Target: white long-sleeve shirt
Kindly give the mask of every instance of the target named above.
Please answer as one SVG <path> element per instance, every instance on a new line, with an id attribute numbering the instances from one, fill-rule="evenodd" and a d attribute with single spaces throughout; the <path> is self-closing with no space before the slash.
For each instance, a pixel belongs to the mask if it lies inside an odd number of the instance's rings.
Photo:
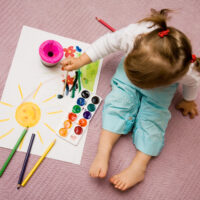
<path id="1" fill-rule="evenodd" d="M 128 54 L 133 48 L 134 43 L 136 38 L 139 34 L 146 33 L 153 31 L 157 27 L 155 26 L 151 28 L 152 24 L 151 22 L 142 22 L 144 23 L 140 23 L 132 24 L 113 33 L 109 33 L 101 37 L 93 43 L 90 46 L 85 52 L 90 58 L 93 61 L 95 61 L 106 56 L 107 55 L 120 50 L 125 52 L 127 56 Z M 200 72 L 196 71 L 194 67 L 194 64 L 191 64 L 189 69 L 187 73 L 183 78 L 178 81 L 179 84 L 180 82 L 183 86 L 183 98 L 186 100 L 190 101 L 195 100 L 198 94 L 198 90 L 200 83 Z"/>

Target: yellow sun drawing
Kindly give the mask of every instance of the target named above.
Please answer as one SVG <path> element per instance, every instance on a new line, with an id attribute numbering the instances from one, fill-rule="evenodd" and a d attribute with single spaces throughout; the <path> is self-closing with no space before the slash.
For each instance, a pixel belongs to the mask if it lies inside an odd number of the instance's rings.
<path id="1" fill-rule="evenodd" d="M 29 101 L 27 102 L 23 102 L 18 106 L 17 107 L 15 113 L 15 118 L 18 124 L 19 124 L 23 127 L 33 127 L 37 125 L 40 121 L 42 113 L 40 108 L 36 103 Z M 0 135 L 0 139 L 2 139 L 13 132 L 14 130 L 14 128 L 13 128 L 6 133 L 2 135 Z M 55 93 L 54 95 L 48 98 L 43 100 L 42 103 L 45 103 L 57 97 Z M 37 88 L 33 96 L 33 99 L 35 99 L 38 92 L 42 85 L 42 83 L 40 83 L 40 84 Z M 51 132 L 56 133 L 56 132 L 51 126 L 46 123 L 44 123 L 44 127 L 45 125 Z M 22 90 L 19 84 L 18 87 L 18 88 L 21 99 L 24 100 L 24 98 Z M 44 144 L 44 142 L 41 135 L 39 131 L 35 131 L 37 134 L 41 143 Z M 59 114 L 58 113 L 64 112 L 61 110 L 57 111 L 50 112 L 46 113 L 49 115 Z M 0 105 L 1 104 L 5 106 L 12 107 L 14 106 L 10 104 L 5 102 L 0 101 Z M 0 122 L 5 122 L 10 120 L 10 118 L 6 118 L 8 119 L 0 119 Z M 23 139 L 19 147 L 21 150 L 24 139 Z"/>
<path id="2" fill-rule="evenodd" d="M 41 112 L 39 106 L 31 102 L 26 102 L 24 103 L 23 103 L 17 107 L 15 116 L 16 120 L 21 126 L 26 127 L 32 127 L 36 125 L 39 121 L 41 117 Z"/>

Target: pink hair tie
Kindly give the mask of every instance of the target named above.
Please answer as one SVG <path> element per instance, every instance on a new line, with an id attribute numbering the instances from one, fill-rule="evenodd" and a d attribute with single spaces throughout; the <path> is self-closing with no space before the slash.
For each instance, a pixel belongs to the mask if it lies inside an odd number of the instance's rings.
<path id="1" fill-rule="evenodd" d="M 193 54 L 192 55 L 191 63 L 194 63 L 196 60 L 196 56 L 197 55 Z"/>
<path id="2" fill-rule="evenodd" d="M 171 31 L 169 29 L 162 31 L 157 34 L 162 38 L 167 35 L 169 35 L 167 34 Z"/>

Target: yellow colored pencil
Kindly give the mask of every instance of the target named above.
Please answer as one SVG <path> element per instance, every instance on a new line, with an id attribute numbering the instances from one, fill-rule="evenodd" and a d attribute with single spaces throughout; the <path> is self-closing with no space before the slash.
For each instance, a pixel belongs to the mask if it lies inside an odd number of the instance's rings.
<path id="1" fill-rule="evenodd" d="M 24 187 L 27 182 L 31 177 L 41 163 L 51 149 L 54 145 L 56 141 L 56 138 L 49 146 L 40 158 L 32 169 L 23 181 L 21 185 L 22 186 Z"/>

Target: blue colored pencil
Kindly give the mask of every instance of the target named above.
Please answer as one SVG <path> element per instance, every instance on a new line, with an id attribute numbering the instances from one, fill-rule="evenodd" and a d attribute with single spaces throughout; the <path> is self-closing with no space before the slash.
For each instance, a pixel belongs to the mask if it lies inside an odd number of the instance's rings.
<path id="1" fill-rule="evenodd" d="M 35 136 L 35 134 L 33 133 L 30 140 L 28 148 L 24 161 L 21 172 L 19 178 L 17 188 L 18 190 L 20 188 L 23 178 L 26 168 L 29 158 L 31 150 Z"/>

